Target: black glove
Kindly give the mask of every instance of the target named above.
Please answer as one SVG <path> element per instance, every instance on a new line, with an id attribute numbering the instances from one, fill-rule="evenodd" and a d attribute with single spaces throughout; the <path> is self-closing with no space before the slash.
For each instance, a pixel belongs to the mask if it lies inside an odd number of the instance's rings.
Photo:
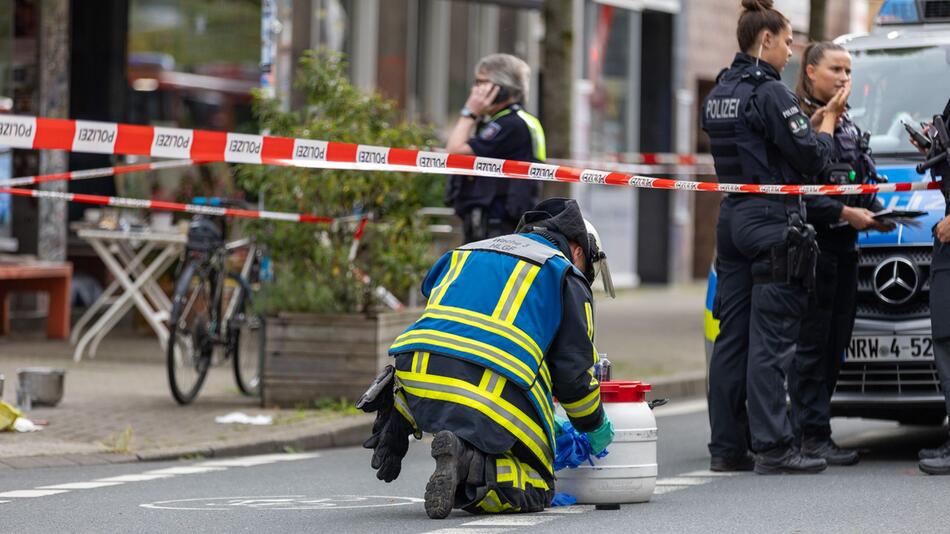
<path id="1" fill-rule="evenodd" d="M 355 407 L 367 413 L 378 412 L 388 410 L 392 408 L 394 400 L 393 387 L 395 369 L 392 365 L 387 365 L 357 402 Z"/>
<path id="2" fill-rule="evenodd" d="M 371 462 L 371 467 L 377 470 L 377 478 L 388 483 L 396 479 L 401 472 L 401 462 L 408 450 L 409 444 L 409 435 L 413 433 L 412 425 L 396 410 L 390 408 L 388 417 L 377 433 L 377 424 L 374 423 L 374 434 L 363 444 L 363 448 L 373 448 L 374 452 Z M 381 415 L 377 415 L 377 423 L 380 421 Z"/>
<path id="3" fill-rule="evenodd" d="M 372 435 L 363 444 L 363 448 L 374 449 L 371 465 L 373 469 L 377 469 L 377 478 L 388 483 L 397 478 L 401 469 L 401 461 L 408 450 L 408 436 L 413 432 L 412 425 L 399 413 L 394 408 L 394 367 L 388 364 L 357 403 L 357 408 L 367 413 L 377 412 L 372 429 Z"/>

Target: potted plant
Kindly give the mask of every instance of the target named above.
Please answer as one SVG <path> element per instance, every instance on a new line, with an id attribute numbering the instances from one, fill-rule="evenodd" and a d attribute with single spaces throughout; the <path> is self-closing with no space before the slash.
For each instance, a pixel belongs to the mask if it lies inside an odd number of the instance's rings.
<path id="1" fill-rule="evenodd" d="M 426 227 L 417 210 L 440 202 L 444 182 L 440 176 L 396 173 L 255 166 L 241 166 L 237 172 L 243 188 L 262 199 L 269 209 L 298 212 L 351 219 L 330 225 L 253 223 L 248 231 L 269 250 L 274 276 L 259 294 L 254 305 L 267 316 L 267 337 L 262 374 L 262 400 L 265 405 L 298 405 L 328 398 L 357 399 L 388 359 L 386 352 L 393 339 L 419 316 L 419 311 L 390 312 L 378 299 L 373 290 L 381 286 L 404 302 L 417 287 L 432 260 Z M 367 94 L 354 87 L 346 78 L 347 65 L 341 54 L 313 51 L 300 59 L 297 86 L 306 96 L 306 105 L 300 110 L 284 111 L 277 101 L 255 94 L 255 111 L 261 127 L 273 135 L 385 146 L 430 148 L 435 139 L 429 128 L 403 121 L 394 103 L 376 94 Z M 355 261 L 349 259 L 357 222 L 361 216 L 369 217 Z M 373 282 L 364 283 L 364 274 Z"/>

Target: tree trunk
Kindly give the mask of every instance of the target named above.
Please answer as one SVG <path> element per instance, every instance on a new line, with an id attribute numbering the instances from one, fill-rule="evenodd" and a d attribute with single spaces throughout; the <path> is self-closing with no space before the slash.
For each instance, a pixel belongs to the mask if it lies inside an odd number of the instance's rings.
<path id="1" fill-rule="evenodd" d="M 541 80 L 541 105 L 540 112 L 547 143 L 547 154 L 549 158 L 569 158 L 571 154 L 571 115 L 573 74 L 572 70 L 573 28 L 573 0 L 548 0 L 544 2 L 543 13 L 545 33 L 542 45 Z M 544 184 L 543 197 L 569 196 L 569 185 L 564 183 L 550 182 Z"/>
<path id="2" fill-rule="evenodd" d="M 825 26 L 826 0 L 810 0 L 809 31 L 808 35 L 809 41 L 816 42 L 824 40 L 826 31 Z"/>

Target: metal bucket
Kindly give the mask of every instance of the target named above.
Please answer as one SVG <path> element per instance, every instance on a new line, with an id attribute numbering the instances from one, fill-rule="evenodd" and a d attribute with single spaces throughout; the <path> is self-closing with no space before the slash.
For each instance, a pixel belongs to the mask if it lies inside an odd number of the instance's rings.
<path id="1" fill-rule="evenodd" d="M 18 383 L 17 398 L 19 406 L 29 409 L 31 405 L 56 406 L 62 398 L 64 391 L 65 370 L 60 368 L 35 367 L 17 369 Z"/>

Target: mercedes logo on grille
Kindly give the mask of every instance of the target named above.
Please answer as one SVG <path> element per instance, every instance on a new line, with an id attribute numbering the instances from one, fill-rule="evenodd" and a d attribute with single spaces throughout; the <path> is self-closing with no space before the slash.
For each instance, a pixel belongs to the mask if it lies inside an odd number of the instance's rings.
<path id="1" fill-rule="evenodd" d="M 908 302 L 916 293 L 919 283 L 919 274 L 915 265 L 910 259 L 902 256 L 894 256 L 883 261 L 874 269 L 872 281 L 874 291 L 878 298 L 887 304 L 898 305 Z"/>

